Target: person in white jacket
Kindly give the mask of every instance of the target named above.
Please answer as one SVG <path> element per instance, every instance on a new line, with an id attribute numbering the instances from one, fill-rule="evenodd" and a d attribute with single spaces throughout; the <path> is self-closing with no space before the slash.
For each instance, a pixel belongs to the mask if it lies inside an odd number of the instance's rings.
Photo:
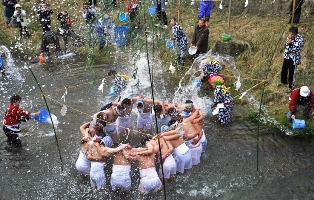
<path id="1" fill-rule="evenodd" d="M 28 20 L 26 18 L 26 11 L 24 10 L 22 10 L 22 6 L 20 4 L 16 4 L 15 6 L 15 10 L 13 16 L 15 19 L 16 17 L 18 28 L 19 26 L 20 35 L 21 39 L 23 35 L 23 30 L 24 30 L 27 37 L 31 36 L 30 35 L 27 27 L 28 23 Z"/>

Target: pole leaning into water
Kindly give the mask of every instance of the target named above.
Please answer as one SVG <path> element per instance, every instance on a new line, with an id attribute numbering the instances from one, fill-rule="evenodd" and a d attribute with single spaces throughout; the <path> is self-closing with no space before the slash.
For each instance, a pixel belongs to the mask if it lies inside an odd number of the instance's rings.
<path id="1" fill-rule="evenodd" d="M 58 142 L 58 140 L 54 124 L 51 114 L 50 110 L 45 97 L 43 94 L 42 88 L 41 87 L 38 82 L 36 77 L 30 67 L 28 67 L 28 68 L 36 82 L 41 92 L 42 96 L 44 100 L 48 111 L 54 132 L 55 139 L 57 144 L 57 147 L 58 151 L 61 164 L 61 171 L 63 171 L 63 162 L 60 149 Z"/>

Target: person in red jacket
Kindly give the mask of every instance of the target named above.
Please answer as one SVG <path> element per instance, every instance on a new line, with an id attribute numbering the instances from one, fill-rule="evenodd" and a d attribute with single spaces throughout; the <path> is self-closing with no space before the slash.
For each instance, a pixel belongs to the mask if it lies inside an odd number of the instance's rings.
<path id="1" fill-rule="evenodd" d="M 299 109 L 299 108 L 301 105 L 305 107 L 303 111 L 303 116 L 307 118 L 308 120 L 310 117 L 311 106 L 312 107 L 314 107 L 314 95 L 307 86 L 302 86 L 302 87 L 294 89 L 291 93 L 289 99 L 289 110 L 290 110 L 287 114 L 288 121 L 291 122 L 294 118 L 295 120 L 295 116 Z M 314 110 L 311 114 L 312 115 L 314 114 Z"/>
<path id="2" fill-rule="evenodd" d="M 139 23 L 140 23 L 138 19 L 137 20 L 138 16 L 138 12 L 139 6 L 137 3 L 137 0 L 128 0 L 130 1 L 126 1 L 126 14 L 128 14 L 130 18 L 132 25 L 134 25 L 134 28 L 137 29 L 139 28 Z"/>
<path id="3" fill-rule="evenodd" d="M 17 134 L 21 132 L 21 122 L 25 122 L 30 119 L 30 118 L 35 116 L 39 116 L 39 112 L 33 113 L 20 109 L 19 106 L 21 101 L 21 97 L 18 95 L 14 95 L 10 97 L 10 103 L 9 107 L 6 112 L 5 117 L 4 115 L 3 128 L 4 132 L 7 137 L 7 142 L 10 146 L 12 143 L 15 147 L 19 148 L 23 145 L 22 144 Z"/>

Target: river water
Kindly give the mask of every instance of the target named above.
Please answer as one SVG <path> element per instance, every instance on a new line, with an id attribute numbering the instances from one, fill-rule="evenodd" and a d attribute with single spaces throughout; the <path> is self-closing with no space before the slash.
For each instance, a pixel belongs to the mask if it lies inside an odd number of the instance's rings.
<path id="1" fill-rule="evenodd" d="M 139 180 L 138 170 L 132 164 L 132 189 L 129 196 L 119 198 L 118 194 L 111 192 L 109 178 L 111 172 L 109 159 L 105 169 L 107 177 L 106 189 L 100 194 L 93 194 L 88 178 L 80 176 L 75 169 L 75 164 L 80 148 L 80 125 L 91 119 L 91 115 L 99 110 L 101 106 L 116 99 L 109 96 L 109 89 L 112 84 L 112 80 L 106 78 L 107 71 L 113 67 L 119 72 L 132 76 L 134 65 L 138 67 L 136 80 L 132 80 L 124 96 L 146 95 L 151 97 L 151 92 L 146 58 L 146 54 L 142 52 L 137 52 L 137 59 L 133 59 L 134 55 L 127 56 L 122 52 L 118 50 L 114 55 L 116 62 L 110 65 L 95 65 L 95 84 L 87 66 L 85 57 L 77 55 L 55 63 L 34 64 L 28 65 L 24 61 L 12 60 L 7 70 L 10 74 L 8 79 L 0 78 L 1 113 L 3 115 L 9 103 L 8 97 L 16 93 L 22 96 L 21 108 L 34 112 L 41 108 L 47 108 L 40 90 L 28 67 L 30 66 L 45 95 L 52 116 L 56 134 L 51 123 L 40 123 L 32 119 L 24 124 L 22 141 L 24 146 L 21 152 L 7 151 L 5 137 L 2 132 L 0 151 L 1 160 L 0 199 L 159 199 L 178 199 L 182 200 L 197 199 L 312 199 L 314 195 L 313 177 L 314 173 L 314 142 L 309 139 L 301 139 L 276 133 L 262 127 L 257 141 L 258 128 L 245 120 L 246 109 L 238 105 L 235 106 L 234 119 L 228 126 L 219 126 L 213 122 L 215 118 L 207 115 L 205 119 L 205 130 L 208 141 L 206 153 L 202 155 L 201 163 L 185 173 L 177 175 L 165 185 L 166 193 L 151 194 L 141 198 L 136 190 Z M 176 101 L 180 103 L 189 98 L 206 113 L 206 106 L 212 94 L 206 92 L 201 94 L 194 87 L 183 85 L 179 86 L 173 81 L 171 72 L 164 70 L 170 66 L 163 66 L 157 59 L 150 63 L 153 68 L 154 92 L 155 98 L 170 102 Z M 132 141 L 135 145 L 139 140 L 140 136 L 136 135 Z M 136 112 L 133 112 L 134 128 L 136 124 Z M 99 88 L 104 77 L 103 92 Z M 61 163 L 58 147 L 62 158 Z M 57 147 L 56 136 L 59 142 Z"/>

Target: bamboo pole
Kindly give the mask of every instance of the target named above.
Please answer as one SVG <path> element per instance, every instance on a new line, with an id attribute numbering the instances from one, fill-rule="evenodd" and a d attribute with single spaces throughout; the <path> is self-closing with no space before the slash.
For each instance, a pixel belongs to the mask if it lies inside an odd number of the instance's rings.
<path id="1" fill-rule="evenodd" d="M 290 24 L 292 27 L 294 19 L 294 14 L 295 10 L 296 0 L 293 0 L 292 11 L 291 22 Z"/>
<path id="2" fill-rule="evenodd" d="M 231 10 L 232 0 L 229 0 L 229 9 L 228 22 L 228 30 L 230 30 L 230 22 Z"/>

